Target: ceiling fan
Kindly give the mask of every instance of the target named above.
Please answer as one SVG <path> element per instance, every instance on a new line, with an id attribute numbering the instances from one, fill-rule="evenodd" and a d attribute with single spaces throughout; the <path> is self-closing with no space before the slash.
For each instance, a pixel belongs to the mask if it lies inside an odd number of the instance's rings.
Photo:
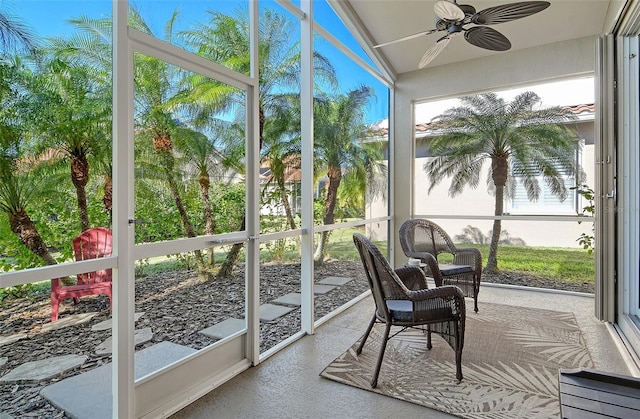
<path id="1" fill-rule="evenodd" d="M 435 28 L 417 33 L 395 40 L 373 46 L 377 48 L 438 32 L 447 32 L 444 36 L 437 40 L 434 45 L 427 49 L 419 63 L 418 68 L 424 68 L 446 47 L 452 38 L 464 34 L 465 40 L 471 44 L 485 49 L 497 51 L 505 51 L 511 49 L 511 43 L 503 34 L 494 29 L 483 25 L 492 25 L 511 21 L 529 16 L 539 12 L 549 7 L 550 3 L 546 1 L 527 1 L 505 4 L 487 8 L 477 12 L 473 5 L 458 5 L 456 1 L 441 0 L 435 3 L 434 10 L 436 16 Z M 469 24 L 479 25 L 468 28 L 464 26 Z"/>

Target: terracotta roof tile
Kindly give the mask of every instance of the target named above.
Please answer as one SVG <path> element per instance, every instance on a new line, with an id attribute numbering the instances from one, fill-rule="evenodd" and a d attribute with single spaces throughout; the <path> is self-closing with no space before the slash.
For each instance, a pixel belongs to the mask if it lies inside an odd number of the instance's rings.
<path id="1" fill-rule="evenodd" d="M 595 106 L 594 102 L 589 104 L 583 104 L 567 106 L 565 108 L 571 109 L 575 115 L 579 115 L 585 113 L 595 113 Z M 416 125 L 416 132 L 425 132 L 436 128 L 434 123 L 421 123 Z"/>

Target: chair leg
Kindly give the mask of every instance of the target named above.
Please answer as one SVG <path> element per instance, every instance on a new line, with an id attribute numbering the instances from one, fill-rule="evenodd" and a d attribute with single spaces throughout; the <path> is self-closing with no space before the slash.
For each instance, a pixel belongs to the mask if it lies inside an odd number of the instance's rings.
<path id="1" fill-rule="evenodd" d="M 59 301 L 53 297 L 52 296 L 51 307 L 51 321 L 52 323 L 56 321 L 57 321 L 59 314 Z"/>
<path id="2" fill-rule="evenodd" d="M 463 337 L 464 332 L 459 323 L 455 324 L 455 349 L 456 371 L 456 377 L 459 382 L 463 379 L 461 359 L 462 359 L 462 352 L 463 348 L 461 344 L 461 341 Z"/>
<path id="3" fill-rule="evenodd" d="M 365 333 L 362 338 L 361 342 L 355 353 L 359 355 L 361 353 L 367 339 L 375 323 L 376 319 L 375 313 Z"/>
<path id="4" fill-rule="evenodd" d="M 476 276 L 474 276 L 473 284 L 474 292 L 473 299 L 474 297 L 474 310 L 477 314 L 478 310 L 478 296 L 480 284 L 479 282 L 479 278 Z"/>
<path id="5" fill-rule="evenodd" d="M 427 349 L 430 350 L 432 349 L 431 330 L 430 325 L 427 325 Z"/>
<path id="6" fill-rule="evenodd" d="M 388 322 L 385 327 L 385 331 L 382 342 L 375 371 L 373 377 L 371 381 L 371 387 L 373 388 L 377 387 L 378 378 L 387 344 L 389 337 L 391 326 Z"/>

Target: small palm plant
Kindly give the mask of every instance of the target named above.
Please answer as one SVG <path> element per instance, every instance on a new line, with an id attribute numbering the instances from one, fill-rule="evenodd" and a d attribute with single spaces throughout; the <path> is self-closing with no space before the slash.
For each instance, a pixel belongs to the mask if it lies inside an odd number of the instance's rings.
<path id="1" fill-rule="evenodd" d="M 583 208 L 583 212 L 579 215 L 595 216 L 595 205 L 594 200 L 595 194 L 592 188 L 585 184 L 584 184 L 570 188 L 574 190 L 588 202 Z M 577 242 L 591 255 L 595 249 L 595 236 L 594 236 L 593 227 L 590 235 L 584 232 L 578 237 Z M 581 224 L 581 221 L 577 222 Z"/>

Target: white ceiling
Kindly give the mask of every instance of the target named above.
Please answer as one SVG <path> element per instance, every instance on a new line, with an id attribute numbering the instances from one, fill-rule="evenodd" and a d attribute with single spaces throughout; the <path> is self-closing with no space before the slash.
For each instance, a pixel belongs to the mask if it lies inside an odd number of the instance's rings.
<path id="1" fill-rule="evenodd" d="M 509 22 L 490 26 L 507 37 L 511 42 L 513 51 L 567 40 L 592 36 L 607 32 L 611 16 L 617 16 L 624 2 L 619 0 L 550 0 L 551 5 L 547 9 L 528 17 Z M 359 26 L 363 39 L 370 47 L 434 28 L 435 16 L 433 9 L 435 0 L 342 0 L 343 9 L 356 14 L 354 25 Z M 418 70 L 418 63 L 426 50 L 444 35 L 444 31 L 435 33 L 376 49 L 396 74 Z M 452 39 L 448 45 L 422 72 L 437 66 L 503 53 L 483 49 L 470 44 L 460 35 Z M 477 11 L 500 4 L 513 3 L 513 1 L 473 0 L 460 0 L 458 4 L 469 4 L 475 7 Z M 467 29 L 476 25 L 470 24 L 465 26 Z"/>

